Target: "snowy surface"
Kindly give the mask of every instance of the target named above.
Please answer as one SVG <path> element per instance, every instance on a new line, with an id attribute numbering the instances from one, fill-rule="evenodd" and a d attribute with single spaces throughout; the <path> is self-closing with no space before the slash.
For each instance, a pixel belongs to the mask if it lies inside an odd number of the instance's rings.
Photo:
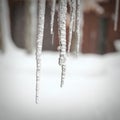
<path id="1" fill-rule="evenodd" d="M 4 54 L 0 53 L 0 120 L 119 120 L 120 118 L 120 80 L 120 53 L 108 54 L 103 56 L 95 55 L 96 54 L 81 55 L 77 58 L 70 56 L 67 59 L 67 67 L 65 83 L 63 87 L 64 88 L 60 88 L 60 67 L 58 64 L 58 53 L 48 52 L 44 52 L 42 56 L 41 84 L 40 89 L 40 97 L 41 99 L 39 105 L 35 104 L 35 81 L 36 67 L 35 54 L 31 55 L 27 55 L 23 50 L 18 49 L 14 48 L 9 50 Z"/>

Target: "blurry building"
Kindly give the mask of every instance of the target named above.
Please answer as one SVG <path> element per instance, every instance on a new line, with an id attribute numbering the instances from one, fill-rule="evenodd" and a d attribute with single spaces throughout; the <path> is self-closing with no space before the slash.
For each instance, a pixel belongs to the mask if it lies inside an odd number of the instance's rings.
<path id="1" fill-rule="evenodd" d="M 114 42 L 115 40 L 120 38 L 120 22 L 118 22 L 118 30 L 116 31 L 114 31 L 114 22 L 115 4 L 115 0 L 109 0 L 109 2 L 103 3 L 100 5 L 104 7 L 105 11 L 106 12 L 102 15 L 99 15 L 93 12 L 85 13 L 84 14 L 84 27 L 83 31 L 84 31 L 82 50 L 83 53 L 97 53 L 102 54 L 111 52 L 115 52 Z M 17 46 L 21 48 L 25 48 L 25 37 L 26 31 L 25 33 L 26 19 L 26 13 L 25 15 L 26 7 L 26 1 L 24 0 L 9 0 L 10 12 L 11 28 L 11 32 L 13 40 Z M 44 39 L 43 46 L 43 50 L 52 50 L 56 51 L 57 49 L 58 44 L 57 25 L 57 14 L 56 12 L 55 19 L 54 29 L 55 31 L 55 45 L 52 45 L 51 42 L 52 37 L 50 33 L 50 7 L 48 3 L 46 8 L 45 23 Z M 119 21 L 120 19 L 120 14 L 119 16 Z"/>

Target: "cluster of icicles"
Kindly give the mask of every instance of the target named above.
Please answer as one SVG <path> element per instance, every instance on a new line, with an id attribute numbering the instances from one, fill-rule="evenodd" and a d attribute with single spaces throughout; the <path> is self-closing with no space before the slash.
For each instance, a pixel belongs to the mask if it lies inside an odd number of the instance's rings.
<path id="1" fill-rule="evenodd" d="M 54 24 L 54 17 L 56 9 L 56 5 L 58 8 L 58 28 L 59 44 L 58 48 L 59 52 L 59 62 L 58 62 L 61 67 L 61 82 L 60 86 L 62 87 L 64 82 L 66 69 L 66 58 L 68 53 L 70 53 L 72 40 L 72 35 L 74 31 L 76 35 L 76 55 L 78 55 L 81 50 L 82 37 L 83 21 L 83 0 L 59 0 L 57 5 L 56 2 L 58 1 L 54 0 L 51 0 L 51 24 L 50 22 L 51 27 L 50 32 L 51 30 L 52 38 L 52 44 L 54 44 L 54 32 L 53 28 Z M 38 21 L 37 32 L 36 49 L 36 63 L 37 67 L 36 72 L 36 103 L 40 102 L 39 101 L 39 96 L 40 80 L 41 62 L 42 45 L 43 41 L 44 25 L 45 20 L 45 16 L 46 0 L 39 0 L 39 6 Z M 67 7 L 68 3 L 70 7 L 70 16 L 69 33 L 69 38 L 68 45 L 67 45 L 66 44 L 66 27 L 67 11 Z M 115 21 L 114 28 L 116 31 L 117 27 L 118 17 L 119 4 L 119 0 L 116 0 L 116 4 Z M 68 49 L 67 47 L 65 46 L 68 46 Z"/>
<path id="2" fill-rule="evenodd" d="M 83 0 L 61 0 L 57 1 L 59 2 L 57 6 L 56 4 L 56 0 L 51 0 L 51 21 L 50 26 L 51 24 L 51 28 L 50 30 L 53 37 L 52 38 L 52 44 L 54 44 L 54 33 L 53 29 L 54 25 L 54 17 L 56 9 L 56 5 L 58 8 L 58 28 L 59 44 L 58 49 L 59 47 L 59 62 L 58 62 L 61 67 L 61 81 L 60 86 L 62 87 L 64 82 L 66 69 L 66 59 L 67 55 L 66 54 L 70 52 L 72 39 L 72 33 L 76 31 L 77 41 L 76 40 L 77 46 L 76 52 L 78 55 L 80 48 L 80 46 L 79 48 L 81 42 L 80 39 L 82 36 L 81 32 L 82 28 L 80 27 L 84 26 L 80 24 L 82 23 L 83 25 L 83 15 L 81 14 L 82 12 L 82 6 L 81 1 Z M 39 94 L 40 80 L 41 62 L 42 45 L 43 41 L 44 25 L 45 20 L 45 16 L 46 0 L 39 0 L 39 6 L 38 21 L 37 32 L 36 49 L 36 62 L 37 67 L 36 72 L 36 103 L 38 103 L 39 99 Z M 69 34 L 69 38 L 68 49 L 66 46 L 66 28 L 67 10 L 67 4 L 69 4 L 70 8 L 70 21 Z M 67 50 L 67 52 L 65 51 Z"/>

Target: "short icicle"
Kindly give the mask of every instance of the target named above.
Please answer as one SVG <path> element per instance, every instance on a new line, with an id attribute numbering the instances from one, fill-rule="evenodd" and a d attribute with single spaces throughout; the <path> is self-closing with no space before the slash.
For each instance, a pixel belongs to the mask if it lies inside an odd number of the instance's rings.
<path id="1" fill-rule="evenodd" d="M 76 0 L 69 0 L 70 10 L 70 19 L 69 32 L 69 36 L 68 49 L 68 53 L 70 53 L 71 46 L 72 38 L 72 32 L 75 31 L 75 27 L 76 15 Z"/>
<path id="2" fill-rule="evenodd" d="M 117 31 L 118 25 L 119 13 L 119 0 L 116 0 L 115 9 L 115 13 L 114 26 L 114 31 Z"/>
<path id="3" fill-rule="evenodd" d="M 51 3 L 51 21 L 50 25 L 51 23 L 51 27 L 50 31 L 51 29 L 52 39 L 52 46 L 54 43 L 54 34 L 53 29 L 54 23 L 54 19 L 56 7 L 56 0 L 52 0 Z"/>
<path id="4" fill-rule="evenodd" d="M 59 49 L 60 53 L 59 58 L 59 65 L 60 65 L 62 70 L 61 75 L 61 85 L 60 86 L 62 87 L 64 83 L 66 68 L 66 21 L 67 7 L 67 0 L 60 0 L 59 2 L 59 6 L 58 21 L 58 28 L 59 42 Z"/>
<path id="5" fill-rule="evenodd" d="M 44 28 L 45 18 L 45 14 L 46 0 L 39 0 L 39 9 L 38 18 L 37 33 L 36 48 L 36 68 L 37 66 L 36 71 L 36 104 L 38 104 L 39 100 L 39 92 L 40 82 L 40 78 L 41 64 L 41 58 L 42 48 L 43 40 Z"/>
<path id="6" fill-rule="evenodd" d="M 81 0 L 77 0 L 77 4 L 76 17 L 76 41 L 77 39 L 76 46 L 76 55 L 80 54 L 78 53 L 81 52 L 81 47 L 82 45 L 81 46 L 82 42 L 83 31 L 82 33 L 83 29 L 83 1 Z"/>

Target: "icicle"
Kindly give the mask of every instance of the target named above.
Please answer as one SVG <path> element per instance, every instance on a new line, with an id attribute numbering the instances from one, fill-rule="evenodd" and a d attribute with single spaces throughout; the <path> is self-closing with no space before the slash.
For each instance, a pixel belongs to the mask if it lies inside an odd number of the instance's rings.
<path id="1" fill-rule="evenodd" d="M 70 51 L 72 38 L 72 31 L 75 31 L 75 22 L 76 18 L 75 20 L 76 14 L 76 0 L 69 0 L 70 8 L 70 21 L 69 32 L 69 36 L 68 49 L 68 54 Z"/>
<path id="2" fill-rule="evenodd" d="M 115 14 L 114 25 L 114 31 L 117 31 L 118 25 L 119 12 L 119 0 L 116 0 L 115 10 Z"/>
<path id="3" fill-rule="evenodd" d="M 56 5 L 56 0 L 55 0 L 50 1 L 52 2 L 51 11 L 51 28 L 52 40 L 52 46 L 54 43 L 54 34 L 53 30 L 54 22 L 55 11 Z"/>
<path id="4" fill-rule="evenodd" d="M 8 0 L 0 0 L 0 20 L 1 32 L 1 36 L 0 36 L 2 40 L 3 50 L 3 52 L 10 52 L 15 51 L 17 47 L 15 46 L 12 40 L 11 33 L 10 25 L 9 8 Z"/>
<path id="5" fill-rule="evenodd" d="M 82 42 L 82 36 L 83 32 L 82 34 L 83 28 L 83 1 L 81 0 L 77 0 L 77 4 L 76 17 L 76 38 L 77 42 L 76 43 L 76 53 L 78 56 L 79 52 L 80 50 L 81 52 L 81 47 L 80 49 Z"/>
<path id="6" fill-rule="evenodd" d="M 26 0 L 25 3 L 26 1 L 25 14 L 26 19 L 25 23 L 26 21 L 25 32 L 25 46 L 27 53 L 32 53 L 33 51 L 33 46 L 35 45 L 34 40 L 36 36 L 35 37 L 36 33 L 36 30 L 35 32 L 36 28 L 36 24 L 37 20 L 36 21 L 37 11 L 37 1 L 35 0 Z"/>
<path id="7" fill-rule="evenodd" d="M 60 0 L 59 3 L 59 11 L 58 18 L 59 22 L 58 20 L 58 25 L 59 29 L 58 27 L 59 42 L 59 48 L 60 52 L 59 61 L 59 65 L 60 65 L 62 69 L 61 78 L 61 86 L 60 84 L 61 88 L 64 82 L 66 67 L 65 62 L 66 64 L 66 21 L 67 7 L 67 0 Z"/>
<path id="8" fill-rule="evenodd" d="M 41 60 L 42 46 L 43 40 L 44 26 L 45 20 L 44 22 L 45 16 L 45 10 L 46 4 L 46 0 L 39 0 L 39 9 L 38 20 L 37 33 L 36 48 L 36 62 L 37 66 L 36 75 L 36 103 L 40 102 L 39 101 L 39 92 L 40 80 L 40 76 L 41 64 Z"/>

